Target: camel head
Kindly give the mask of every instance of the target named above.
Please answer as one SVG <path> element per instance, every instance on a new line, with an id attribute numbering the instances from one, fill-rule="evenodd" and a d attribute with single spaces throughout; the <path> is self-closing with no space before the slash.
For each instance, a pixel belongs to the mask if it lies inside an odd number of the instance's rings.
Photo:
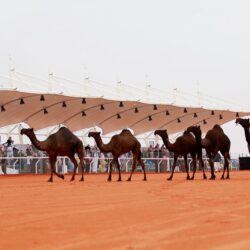
<path id="1" fill-rule="evenodd" d="M 23 128 L 22 130 L 21 128 L 20 134 L 23 135 L 24 134 L 29 137 L 34 135 L 34 131 L 33 128 L 29 128 L 27 129 Z"/>
<path id="2" fill-rule="evenodd" d="M 167 130 L 155 130 L 154 135 L 160 135 L 158 136 L 162 137 L 168 138 Z"/>
<path id="3" fill-rule="evenodd" d="M 249 119 L 250 118 L 247 119 L 237 118 L 235 122 L 236 124 L 240 124 L 243 128 L 244 127 L 248 128 L 250 126 Z"/>
<path id="4" fill-rule="evenodd" d="M 191 132 L 195 135 L 201 137 L 202 132 L 201 131 L 200 126 L 192 126 L 188 127 L 186 131 L 189 132 Z"/>
<path id="5" fill-rule="evenodd" d="M 98 132 L 89 132 L 88 135 L 88 137 L 93 137 L 94 139 L 100 137 L 100 134 L 102 133 Z"/>

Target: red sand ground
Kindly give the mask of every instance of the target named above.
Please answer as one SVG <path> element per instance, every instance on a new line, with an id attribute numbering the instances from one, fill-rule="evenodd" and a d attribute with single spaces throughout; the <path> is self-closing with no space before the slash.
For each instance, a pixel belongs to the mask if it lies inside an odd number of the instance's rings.
<path id="1" fill-rule="evenodd" d="M 0 249 L 112 249 L 250 249 L 250 171 L 244 172 L 231 172 L 231 180 L 201 180 L 201 173 L 197 174 L 195 181 L 185 181 L 185 174 L 175 174 L 172 182 L 166 181 L 167 174 L 148 174 L 148 181 L 143 183 L 141 174 L 135 174 L 132 182 L 106 182 L 107 175 L 86 175 L 85 182 L 70 182 L 70 175 L 63 181 L 55 176 L 54 183 L 46 183 L 48 176 L 40 175 L 0 176 Z M 123 180 L 127 176 L 123 173 Z M 114 174 L 114 180 L 118 177 Z"/>

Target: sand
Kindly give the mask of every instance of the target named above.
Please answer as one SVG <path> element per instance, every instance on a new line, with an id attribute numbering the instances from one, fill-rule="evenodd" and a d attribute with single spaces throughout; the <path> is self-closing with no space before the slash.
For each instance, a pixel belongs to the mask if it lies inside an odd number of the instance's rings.
<path id="1" fill-rule="evenodd" d="M 195 181 L 185 181 L 185 174 L 175 174 L 173 181 L 166 181 L 167 174 L 148 174 L 148 181 L 143 183 L 141 174 L 135 174 L 131 182 L 116 182 L 117 175 L 113 175 L 112 183 L 106 182 L 107 174 L 91 175 L 86 175 L 84 183 L 78 181 L 78 175 L 75 182 L 70 182 L 70 176 L 66 175 L 65 181 L 55 177 L 53 183 L 47 183 L 48 175 L 28 175 L 0 176 L 0 249 L 114 249 L 250 249 L 250 171 L 245 171 L 231 172 L 231 180 L 220 180 L 218 173 L 216 181 L 202 180 L 202 173 L 197 173 Z M 122 174 L 124 181 L 128 175 Z"/>

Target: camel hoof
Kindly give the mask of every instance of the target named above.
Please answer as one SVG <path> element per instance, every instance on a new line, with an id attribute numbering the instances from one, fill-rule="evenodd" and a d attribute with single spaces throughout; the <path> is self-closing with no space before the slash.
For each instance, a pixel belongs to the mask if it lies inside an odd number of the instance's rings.
<path id="1" fill-rule="evenodd" d="M 71 180 L 71 182 L 75 180 L 74 178 L 71 178 L 70 182 Z"/>
<path id="2" fill-rule="evenodd" d="M 83 182 L 85 180 L 82 178 L 78 181 Z"/>
<path id="3" fill-rule="evenodd" d="M 62 178 L 64 181 L 64 175 L 61 175 L 60 178 Z"/>
<path id="4" fill-rule="evenodd" d="M 207 179 L 207 176 L 203 176 L 203 179 Z"/>
<path id="5" fill-rule="evenodd" d="M 109 182 L 113 181 L 111 179 L 107 179 L 108 183 Z"/>
<path id="6" fill-rule="evenodd" d="M 172 181 L 172 178 L 168 177 L 170 178 L 167 178 L 168 181 Z"/>
<path id="7" fill-rule="evenodd" d="M 224 176 L 221 176 L 221 180 L 225 179 L 224 178 Z"/>
<path id="8" fill-rule="evenodd" d="M 119 179 L 116 181 L 119 182 L 123 180 Z"/>
<path id="9" fill-rule="evenodd" d="M 127 181 L 131 181 L 131 178 L 128 178 Z"/>
<path id="10" fill-rule="evenodd" d="M 226 179 L 230 179 L 229 175 L 228 177 L 227 175 Z"/>
<path id="11" fill-rule="evenodd" d="M 145 179 L 144 177 L 143 181 L 147 181 L 146 177 Z"/>
<path id="12" fill-rule="evenodd" d="M 54 180 L 50 179 L 46 182 L 54 182 L 52 181 Z"/>
<path id="13" fill-rule="evenodd" d="M 194 176 L 190 177 L 192 178 L 189 178 L 189 180 L 194 180 Z"/>
<path id="14" fill-rule="evenodd" d="M 210 180 L 215 180 L 216 178 L 216 176 L 212 176 L 211 175 Z"/>

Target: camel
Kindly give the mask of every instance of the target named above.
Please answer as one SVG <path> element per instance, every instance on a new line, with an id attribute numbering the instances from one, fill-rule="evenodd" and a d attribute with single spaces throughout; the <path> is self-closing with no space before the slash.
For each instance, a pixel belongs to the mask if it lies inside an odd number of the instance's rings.
<path id="1" fill-rule="evenodd" d="M 250 152 L 250 133 L 249 129 L 250 127 L 249 118 L 247 119 L 237 118 L 236 120 L 236 124 L 239 124 L 244 128 L 245 136 L 248 146 L 249 154 Z"/>
<path id="2" fill-rule="evenodd" d="M 119 177 L 117 181 L 121 181 L 121 177 L 120 166 L 118 159 L 121 155 L 130 151 L 132 151 L 133 155 L 133 162 L 131 172 L 129 177 L 126 181 L 131 181 L 132 175 L 136 167 L 136 162 L 138 161 L 141 165 L 142 169 L 144 173 L 144 179 L 142 180 L 147 181 L 144 162 L 141 159 L 141 147 L 140 143 L 132 134 L 128 129 L 124 129 L 121 133 L 113 136 L 108 144 L 104 144 L 101 138 L 100 133 L 101 132 L 89 132 L 88 137 L 93 137 L 98 147 L 102 152 L 106 153 L 111 152 L 113 156 L 113 158 L 110 164 L 110 169 L 109 174 L 108 181 L 112 181 L 112 167 L 113 163 L 115 163 L 118 169 L 119 173 Z"/>
<path id="3" fill-rule="evenodd" d="M 39 150 L 47 152 L 49 159 L 51 167 L 51 175 L 48 182 L 53 182 L 53 172 L 60 178 L 64 179 L 64 175 L 58 174 L 55 170 L 55 164 L 58 156 L 68 156 L 74 165 L 74 171 L 71 180 L 72 182 L 75 178 L 75 175 L 78 165 L 76 160 L 74 156 L 76 152 L 80 160 L 80 165 L 82 169 L 82 176 L 80 181 L 84 181 L 84 170 L 83 155 L 84 157 L 83 149 L 83 145 L 80 139 L 72 133 L 69 129 L 65 127 L 61 127 L 56 133 L 52 134 L 44 141 L 38 141 L 34 132 L 33 128 L 23 129 L 20 131 L 21 135 L 26 134 L 24 135 L 28 136 L 34 146 Z"/>
<path id="4" fill-rule="evenodd" d="M 185 166 L 185 170 L 186 168 L 187 175 L 186 179 L 189 180 L 193 180 L 195 175 L 197 163 L 196 162 L 196 158 L 198 158 L 200 164 L 201 164 L 203 171 L 203 178 L 205 179 L 207 178 L 205 172 L 204 168 L 204 164 L 202 160 L 202 153 L 201 149 L 198 145 L 194 136 L 190 133 L 186 131 L 184 131 L 183 135 L 177 138 L 175 142 L 176 143 L 170 143 L 168 135 L 167 130 L 157 130 L 153 133 L 156 135 L 159 135 L 162 139 L 166 147 L 169 151 L 174 153 L 174 162 L 171 170 L 171 174 L 169 178 L 166 180 L 172 180 L 177 160 L 179 156 L 184 156 Z M 189 175 L 187 160 L 187 156 L 189 153 L 191 154 L 193 166 L 193 174 L 191 178 Z"/>
<path id="5" fill-rule="evenodd" d="M 224 132 L 220 125 L 216 124 L 213 128 L 208 131 L 204 139 L 202 139 L 200 126 L 191 126 L 187 128 L 187 132 L 192 132 L 195 136 L 200 146 L 200 148 L 205 148 L 207 155 L 209 158 L 209 163 L 211 170 L 211 175 L 210 180 L 214 180 L 216 177 L 214 173 L 214 168 L 213 159 L 217 154 L 220 151 L 224 158 L 224 168 L 223 173 L 220 179 L 224 179 L 225 170 L 227 170 L 227 177 L 225 178 L 229 179 L 229 166 L 230 152 L 229 154 L 230 148 L 230 144 L 231 144 L 230 140 Z"/>

